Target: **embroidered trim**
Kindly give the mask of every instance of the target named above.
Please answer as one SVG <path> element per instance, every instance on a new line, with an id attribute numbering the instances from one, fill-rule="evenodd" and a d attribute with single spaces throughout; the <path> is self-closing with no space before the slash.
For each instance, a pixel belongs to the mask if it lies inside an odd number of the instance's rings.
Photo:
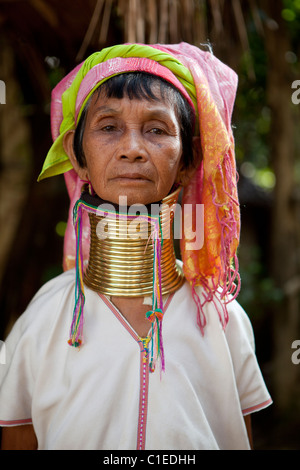
<path id="1" fill-rule="evenodd" d="M 19 425 L 32 424 L 32 419 L 30 418 L 26 419 L 14 420 L 5 421 L 7 420 L 0 420 L 0 426 L 15 426 Z"/>
<path id="2" fill-rule="evenodd" d="M 104 294 L 97 293 L 105 304 L 121 323 L 130 334 L 134 340 L 138 343 L 140 350 L 140 380 L 139 403 L 139 407 L 137 431 L 137 450 L 144 450 L 145 447 L 147 420 L 148 398 L 149 370 L 152 372 L 149 366 L 149 344 L 151 337 L 150 335 L 145 338 L 140 338 L 121 313 Z M 164 306 L 164 311 L 166 312 L 174 296 L 172 292 L 167 299 Z"/>
<path id="3" fill-rule="evenodd" d="M 270 397 L 268 400 L 260 404 L 252 406 L 252 407 L 247 408 L 241 411 L 245 417 L 246 415 L 256 411 L 258 411 L 272 404 L 273 402 L 273 401 Z"/>

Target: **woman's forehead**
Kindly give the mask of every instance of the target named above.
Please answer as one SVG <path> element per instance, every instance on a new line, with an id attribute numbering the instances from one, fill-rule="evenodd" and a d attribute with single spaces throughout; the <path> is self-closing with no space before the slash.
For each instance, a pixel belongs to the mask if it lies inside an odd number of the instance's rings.
<path id="1" fill-rule="evenodd" d="M 106 113 L 119 114 L 122 110 L 124 104 L 132 102 L 140 109 L 146 112 L 152 113 L 156 113 L 162 116 L 166 116 L 171 113 L 175 114 L 177 119 L 177 111 L 176 101 L 170 97 L 167 93 L 162 93 L 158 84 L 154 84 L 152 91 L 154 97 L 140 96 L 128 96 L 125 90 L 123 97 L 108 96 L 105 88 L 96 90 L 91 97 L 88 107 L 88 111 L 89 115 L 97 113 L 99 114 Z"/>
<path id="2" fill-rule="evenodd" d="M 110 98 L 122 99 L 123 97 L 131 99 L 135 99 L 146 102 L 153 101 L 161 102 L 165 103 L 170 102 L 174 105 L 176 100 L 174 96 L 172 100 L 171 98 L 172 95 L 174 95 L 174 89 L 170 86 L 166 85 L 162 88 L 161 84 L 154 80 L 151 84 L 151 88 L 144 90 L 141 86 L 140 90 L 135 90 L 126 86 L 126 81 L 124 86 L 121 90 L 117 90 L 112 88 L 108 88 L 108 82 L 106 82 L 93 92 L 92 96 L 92 100 L 95 102 L 100 100 L 104 100 Z"/>

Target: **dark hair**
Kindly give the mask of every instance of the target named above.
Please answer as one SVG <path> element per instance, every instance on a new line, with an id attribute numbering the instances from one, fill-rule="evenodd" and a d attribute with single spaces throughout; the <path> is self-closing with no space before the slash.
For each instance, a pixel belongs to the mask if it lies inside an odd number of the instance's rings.
<path id="1" fill-rule="evenodd" d="M 192 108 L 187 101 L 173 85 L 161 78 L 153 75 L 142 72 L 130 72 L 111 77 L 95 90 L 96 93 L 104 92 L 108 98 L 113 98 L 122 99 L 124 95 L 131 99 L 136 99 L 159 100 L 160 98 L 153 93 L 153 86 L 159 84 L 160 88 L 161 97 L 175 104 L 175 108 L 180 127 L 183 152 L 183 159 L 184 167 L 187 168 L 193 165 L 193 126 L 194 117 Z M 80 166 L 84 167 L 86 162 L 82 144 L 86 118 L 90 100 L 89 100 L 83 110 L 79 121 L 75 131 L 73 146 L 75 155 Z"/>

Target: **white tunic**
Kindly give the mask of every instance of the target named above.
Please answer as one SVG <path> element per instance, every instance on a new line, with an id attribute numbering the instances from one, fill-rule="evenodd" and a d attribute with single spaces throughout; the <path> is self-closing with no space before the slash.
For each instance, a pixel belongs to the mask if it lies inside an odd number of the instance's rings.
<path id="1" fill-rule="evenodd" d="M 17 321 L 6 341 L 6 365 L 0 365 L 0 426 L 11 426 L 33 422 L 39 449 L 99 449 L 110 450 L 141 449 L 156 450 L 249 449 L 243 415 L 266 407 L 271 401 L 256 360 L 251 323 L 245 313 L 235 300 L 229 306 L 229 323 L 224 333 L 213 304 L 206 304 L 205 311 L 207 323 L 203 337 L 196 323 L 196 309 L 188 282 L 167 299 L 162 329 L 166 368 L 164 374 L 158 369 L 153 373 L 149 373 L 149 366 L 143 343 L 136 333 L 108 299 L 86 288 L 84 335 L 84 344 L 79 350 L 67 344 L 74 302 L 75 271 L 71 269 L 44 285 L 36 295 L 25 312 Z"/>

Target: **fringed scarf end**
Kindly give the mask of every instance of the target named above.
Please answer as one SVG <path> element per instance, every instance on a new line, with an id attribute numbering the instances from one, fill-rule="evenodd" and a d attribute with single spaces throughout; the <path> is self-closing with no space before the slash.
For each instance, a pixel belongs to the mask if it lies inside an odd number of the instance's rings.
<path id="1" fill-rule="evenodd" d="M 203 309 L 204 303 L 201 303 L 200 297 L 199 296 L 196 291 L 195 286 L 195 281 L 194 279 L 192 286 L 192 296 L 197 308 L 197 325 L 199 326 L 202 336 L 204 336 L 204 329 L 206 325 L 206 317 Z"/>

